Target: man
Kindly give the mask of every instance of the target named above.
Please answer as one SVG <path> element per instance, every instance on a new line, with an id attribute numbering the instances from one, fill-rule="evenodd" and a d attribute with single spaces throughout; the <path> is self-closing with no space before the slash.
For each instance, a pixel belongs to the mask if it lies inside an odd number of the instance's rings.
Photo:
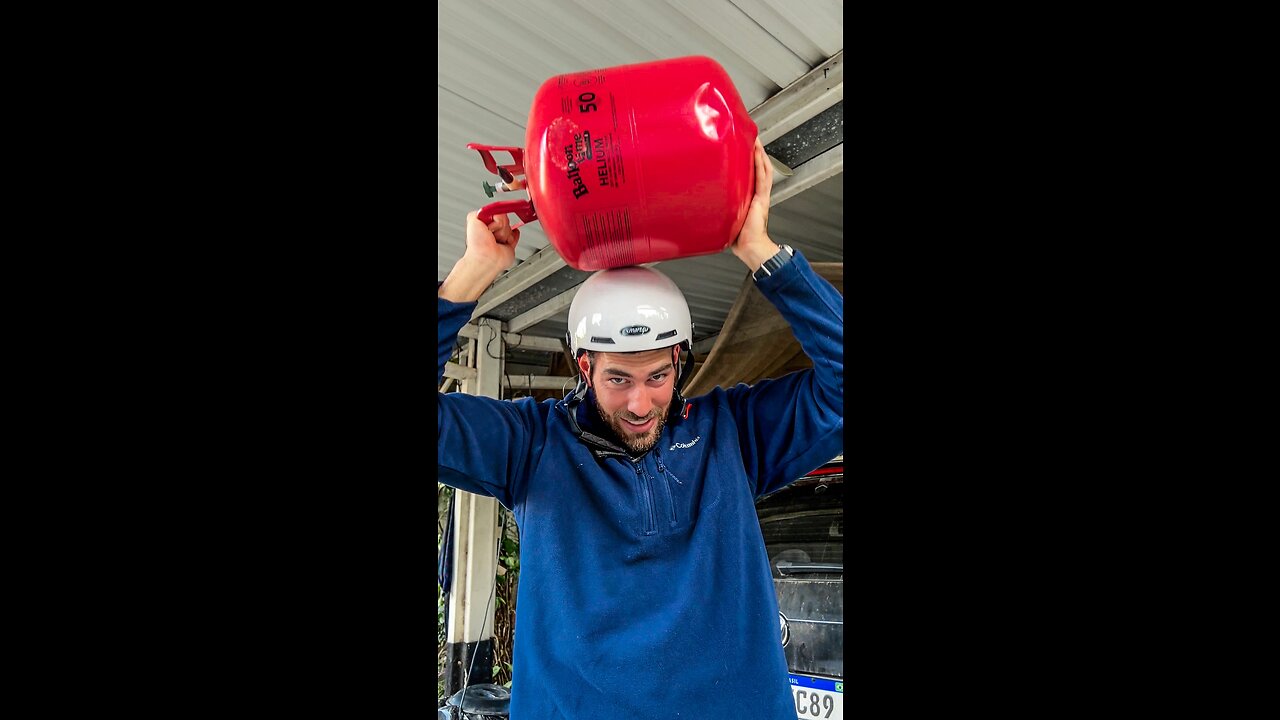
<path id="1" fill-rule="evenodd" d="M 744 226 L 730 249 L 752 271 L 759 288 L 788 321 L 815 368 L 686 400 L 677 388 L 691 366 L 691 322 L 683 295 L 667 277 L 650 268 L 623 268 L 595 273 L 580 287 L 569 312 L 570 341 L 582 377 L 573 395 L 558 402 L 503 401 L 460 394 L 438 395 L 439 477 L 447 485 L 495 498 L 514 512 L 523 537 L 510 711 L 512 720 L 672 720 L 795 720 L 779 628 L 777 603 L 754 505 L 755 498 L 779 489 L 843 451 L 843 299 L 798 253 L 772 243 L 766 232 L 772 169 L 758 140 L 754 152 L 756 189 Z M 486 228 L 473 213 L 468 216 L 466 253 L 438 288 L 440 381 L 459 329 L 467 322 L 480 295 L 513 260 L 518 235 L 502 217 Z"/>

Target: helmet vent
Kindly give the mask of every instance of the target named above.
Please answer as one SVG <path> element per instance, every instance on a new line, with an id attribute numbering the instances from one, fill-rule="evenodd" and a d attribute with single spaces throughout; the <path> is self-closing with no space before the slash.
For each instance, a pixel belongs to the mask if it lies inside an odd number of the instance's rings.
<path id="1" fill-rule="evenodd" d="M 655 340 L 660 340 L 665 338 L 674 336 L 677 334 L 677 330 L 673 329 L 662 333 L 656 336 Z"/>
<path id="2" fill-rule="evenodd" d="M 608 344 L 616 344 L 614 340 L 608 337 L 591 336 L 591 342 L 595 343 Z"/>

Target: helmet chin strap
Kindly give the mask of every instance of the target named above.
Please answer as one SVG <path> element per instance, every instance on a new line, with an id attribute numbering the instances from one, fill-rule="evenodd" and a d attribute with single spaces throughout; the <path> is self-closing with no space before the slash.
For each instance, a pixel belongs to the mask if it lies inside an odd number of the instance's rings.
<path id="1" fill-rule="evenodd" d="M 683 367 L 681 367 L 679 360 L 680 353 L 682 346 L 678 344 L 674 346 L 673 355 L 673 363 L 677 368 L 677 377 L 673 394 L 673 406 L 682 407 L 685 401 L 680 389 L 690 379 L 694 363 L 694 355 L 691 349 L 687 354 L 685 360 Z"/>
<path id="2" fill-rule="evenodd" d="M 590 364 L 586 352 L 581 352 L 576 360 L 577 365 L 580 371 L 575 387 L 570 395 L 570 403 L 575 404 L 581 401 L 586 395 L 590 387 Z"/>

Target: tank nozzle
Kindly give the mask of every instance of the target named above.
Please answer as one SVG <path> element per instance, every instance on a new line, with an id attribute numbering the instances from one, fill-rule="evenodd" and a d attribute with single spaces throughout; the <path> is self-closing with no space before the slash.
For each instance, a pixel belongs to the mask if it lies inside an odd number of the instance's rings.
<path id="1" fill-rule="evenodd" d="M 482 181 L 482 186 L 488 197 L 493 198 L 497 192 L 511 192 L 525 188 L 526 184 L 525 179 L 517 180 L 513 179 L 499 184 L 495 186 L 490 184 L 486 181 Z"/>

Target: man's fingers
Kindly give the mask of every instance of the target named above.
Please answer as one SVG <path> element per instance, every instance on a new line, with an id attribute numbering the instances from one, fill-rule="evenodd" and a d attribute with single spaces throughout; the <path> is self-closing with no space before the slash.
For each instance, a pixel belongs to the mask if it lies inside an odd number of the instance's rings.
<path id="1" fill-rule="evenodd" d="M 499 218 L 495 216 L 495 221 L 489 227 L 497 242 L 504 245 L 514 245 L 519 240 L 519 230 L 511 228 L 509 219 L 504 215 Z"/>
<path id="2" fill-rule="evenodd" d="M 495 215 L 492 222 L 487 226 L 489 230 L 496 235 L 502 229 L 509 227 L 510 221 L 507 215 L 503 214 L 499 215 Z"/>
<path id="3" fill-rule="evenodd" d="M 768 199 L 772 183 L 772 166 L 768 159 L 766 154 L 757 140 L 758 150 L 756 160 L 757 165 L 756 194 L 766 199 Z"/>

